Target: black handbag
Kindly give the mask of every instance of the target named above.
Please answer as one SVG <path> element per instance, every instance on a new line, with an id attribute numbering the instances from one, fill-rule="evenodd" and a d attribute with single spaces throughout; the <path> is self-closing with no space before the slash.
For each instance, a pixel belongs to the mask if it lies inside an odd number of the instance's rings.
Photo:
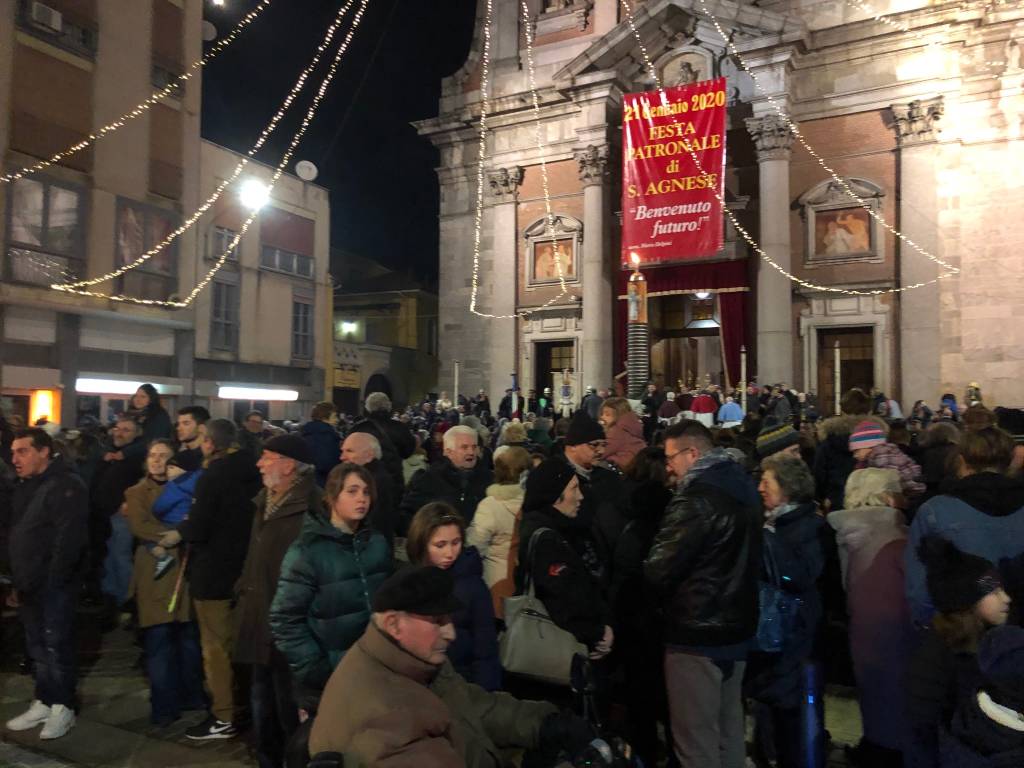
<path id="1" fill-rule="evenodd" d="M 782 585 L 782 577 L 779 572 L 770 541 L 767 537 L 763 543 L 762 560 L 767 579 L 759 581 L 759 619 L 755 641 L 757 650 L 769 653 L 777 653 L 783 650 L 788 639 L 794 635 L 800 619 L 800 612 L 803 601 L 800 597 L 785 590 Z"/>

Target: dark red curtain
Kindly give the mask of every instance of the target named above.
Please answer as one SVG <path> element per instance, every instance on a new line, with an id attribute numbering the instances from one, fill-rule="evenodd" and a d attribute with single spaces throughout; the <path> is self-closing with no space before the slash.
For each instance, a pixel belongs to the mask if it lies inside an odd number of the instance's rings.
<path id="1" fill-rule="evenodd" d="M 718 297 L 721 328 L 721 336 L 726 382 L 727 386 L 734 386 L 739 382 L 741 373 L 741 348 L 746 342 L 746 307 L 749 291 L 718 293 Z"/>
<path id="2" fill-rule="evenodd" d="M 653 297 L 660 292 L 709 290 L 713 292 L 749 287 L 748 262 L 744 260 L 704 263 L 643 269 L 648 286 L 648 293 Z M 721 334 L 726 377 L 730 384 L 738 383 L 740 372 L 740 347 L 746 343 L 746 309 L 750 291 L 733 291 L 718 293 L 722 329 Z M 625 335 L 627 308 L 624 298 L 630 271 L 624 269 L 618 273 L 615 333 L 615 347 L 617 354 L 615 369 L 617 373 L 623 370 L 626 353 Z"/>

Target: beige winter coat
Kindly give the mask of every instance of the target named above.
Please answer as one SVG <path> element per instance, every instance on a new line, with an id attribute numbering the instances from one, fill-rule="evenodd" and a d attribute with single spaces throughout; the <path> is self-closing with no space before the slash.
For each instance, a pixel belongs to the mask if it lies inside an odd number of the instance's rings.
<path id="1" fill-rule="evenodd" d="M 476 547 L 482 557 L 484 566 L 484 580 L 490 589 L 494 600 L 495 613 L 498 618 L 503 617 L 503 599 L 514 594 L 513 567 L 509 562 L 510 552 L 518 522 L 525 491 L 519 484 L 510 484 L 492 484 L 487 489 L 486 496 L 479 504 L 467 533 L 467 544 Z"/>

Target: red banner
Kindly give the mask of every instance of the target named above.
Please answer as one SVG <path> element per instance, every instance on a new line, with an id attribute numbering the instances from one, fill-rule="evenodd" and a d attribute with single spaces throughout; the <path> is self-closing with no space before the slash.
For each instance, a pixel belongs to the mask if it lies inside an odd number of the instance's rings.
<path id="1" fill-rule="evenodd" d="M 632 267 L 635 255 L 639 265 L 658 265 L 713 255 L 723 247 L 723 213 L 719 198 L 724 197 L 725 127 L 726 80 L 720 78 L 695 84 L 624 96 L 623 122 L 623 202 L 622 266 Z"/>

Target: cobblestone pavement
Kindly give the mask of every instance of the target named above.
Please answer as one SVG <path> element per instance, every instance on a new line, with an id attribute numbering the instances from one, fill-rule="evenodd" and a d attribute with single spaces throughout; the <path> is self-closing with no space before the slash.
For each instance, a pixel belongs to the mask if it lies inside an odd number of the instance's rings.
<path id="1" fill-rule="evenodd" d="M 119 629 L 101 635 L 96 616 L 86 611 L 79 614 L 78 633 L 81 711 L 75 727 L 66 738 L 41 743 L 37 731 L 14 733 L 0 730 L 0 768 L 63 768 L 70 766 L 149 768 L 154 765 L 170 768 L 189 766 L 208 768 L 248 768 L 255 765 L 246 736 L 233 740 L 202 743 L 189 742 L 184 736 L 185 730 L 200 721 L 206 713 L 190 713 L 168 728 L 159 728 L 149 723 L 148 687 L 140 666 L 141 650 L 134 642 L 134 633 Z M 20 626 L 7 613 L 0 628 L 0 724 L 22 711 L 32 695 L 32 679 L 17 669 L 21 657 Z M 826 698 L 826 725 L 834 742 L 828 768 L 846 767 L 842 746 L 855 744 L 860 738 L 860 716 L 852 690 L 835 688 Z"/>

